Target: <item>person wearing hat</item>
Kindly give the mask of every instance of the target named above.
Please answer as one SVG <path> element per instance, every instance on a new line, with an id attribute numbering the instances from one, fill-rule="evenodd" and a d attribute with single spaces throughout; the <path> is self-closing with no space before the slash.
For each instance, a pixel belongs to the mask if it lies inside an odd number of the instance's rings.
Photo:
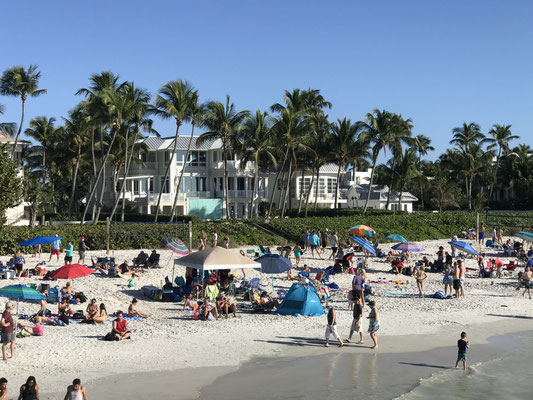
<path id="1" fill-rule="evenodd" d="M 49 261 L 50 262 L 51 260 L 53 255 L 56 255 L 58 263 L 61 249 L 61 238 L 60 240 L 57 234 L 54 236 L 57 238 L 53 243 L 52 241 L 51 250 Z"/>
<path id="2" fill-rule="evenodd" d="M 15 357 L 15 333 L 13 319 L 11 313 L 13 309 L 13 305 L 11 302 L 7 302 L 5 306 L 5 310 L 2 315 L 0 322 L 1 331 L 2 347 L 2 352 L 3 360 L 7 361 L 7 346 L 10 342 L 11 355 L 10 359 Z"/>
<path id="3" fill-rule="evenodd" d="M 87 250 L 90 250 L 90 248 L 86 245 L 84 236 L 81 236 L 81 238 L 78 244 L 79 259 L 78 262 L 80 264 L 84 264 L 85 260 L 85 255 Z"/>
<path id="4" fill-rule="evenodd" d="M 327 317 L 328 324 L 326 328 L 325 335 L 326 342 L 324 346 L 329 348 L 329 339 L 331 335 L 339 341 L 339 347 L 343 347 L 344 344 L 337 332 L 336 321 L 336 314 L 332 304 L 329 301 L 326 305 L 326 309 L 328 310 Z"/>

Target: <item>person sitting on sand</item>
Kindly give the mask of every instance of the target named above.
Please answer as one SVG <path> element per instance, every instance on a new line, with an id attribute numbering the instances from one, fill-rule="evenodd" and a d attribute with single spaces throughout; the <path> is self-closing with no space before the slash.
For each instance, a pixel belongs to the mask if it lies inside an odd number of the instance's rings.
<path id="1" fill-rule="evenodd" d="M 63 297 L 61 301 L 62 302 L 58 304 L 58 312 L 60 315 L 64 315 L 69 316 L 69 317 L 73 315 L 73 312 L 69 305 L 68 300 L 66 297 Z"/>
<path id="2" fill-rule="evenodd" d="M 140 275 L 138 272 L 131 270 L 128 264 L 128 260 L 125 260 L 119 267 L 119 268 L 121 275 L 139 277 Z"/>
<path id="3" fill-rule="evenodd" d="M 148 268 L 150 268 L 157 267 L 159 264 L 160 256 L 154 248 L 148 258 L 147 263 Z"/>
<path id="4" fill-rule="evenodd" d="M 148 255 L 143 251 L 141 250 L 137 257 L 136 257 L 133 259 L 133 263 L 134 267 L 145 267 L 147 263 L 148 259 Z"/>
<path id="5" fill-rule="evenodd" d="M 0 400 L 7 400 L 7 385 L 8 381 L 5 377 L 1 377 L 3 378 L 0 378 Z"/>
<path id="6" fill-rule="evenodd" d="M 36 324 L 34 325 L 20 322 L 17 324 L 18 328 L 32 336 L 42 336 L 43 334 L 43 327 L 41 317 L 37 317 L 36 320 Z"/>
<path id="7" fill-rule="evenodd" d="M 101 303 L 99 309 L 99 313 L 93 317 L 93 324 L 96 325 L 99 323 L 103 323 L 107 322 L 108 314 L 104 303 Z"/>
<path id="8" fill-rule="evenodd" d="M 290 268 L 287 272 L 287 279 L 290 281 L 298 281 L 300 280 L 300 276 L 298 275 L 296 276 L 292 275 Z"/>
<path id="9" fill-rule="evenodd" d="M 151 315 L 143 313 L 142 312 L 135 309 L 136 304 L 137 306 L 138 300 L 135 298 L 133 298 L 131 303 L 128 308 L 128 315 L 131 317 L 137 317 L 147 318 L 151 316 Z"/>
<path id="10" fill-rule="evenodd" d="M 192 293 L 189 293 L 186 297 L 184 303 L 183 311 L 190 310 L 194 310 L 194 309 L 197 304 L 196 300 L 194 300 L 194 297 Z"/>
<path id="11" fill-rule="evenodd" d="M 131 338 L 131 334 L 127 327 L 127 321 L 123 317 L 123 311 L 116 311 L 117 318 L 113 321 L 113 325 L 111 333 L 113 340 L 123 340 Z"/>
<path id="12" fill-rule="evenodd" d="M 276 300 L 272 299 L 272 298 L 267 291 L 263 291 L 260 297 L 259 302 L 260 305 L 266 308 L 276 308 L 279 306 L 279 302 Z"/>
<path id="13" fill-rule="evenodd" d="M 93 298 L 88 305 L 86 309 L 86 313 L 85 318 L 86 320 L 91 321 L 98 313 L 98 307 L 96 299 Z"/>
<path id="14" fill-rule="evenodd" d="M 44 298 L 40 300 L 40 308 L 38 312 L 34 315 L 37 316 L 44 317 L 46 313 L 47 303 L 47 302 L 46 298 Z"/>
<path id="15" fill-rule="evenodd" d="M 236 311 L 237 309 L 235 304 L 229 300 L 223 295 L 222 294 L 216 302 L 216 305 L 218 309 L 221 313 L 223 310 L 226 316 L 226 320 L 229 316 L 229 312 L 233 313 L 234 317 L 236 317 Z"/>
<path id="16" fill-rule="evenodd" d="M 61 290 L 61 293 L 62 297 L 66 297 L 71 298 L 74 294 L 74 290 L 70 282 L 67 282 L 65 288 L 64 286 Z"/>
<path id="17" fill-rule="evenodd" d="M 218 313 L 216 307 L 212 307 L 209 303 L 209 299 L 206 297 L 203 302 L 202 307 L 201 305 L 199 316 L 202 320 L 206 321 L 210 321 L 217 320 L 218 318 Z"/>

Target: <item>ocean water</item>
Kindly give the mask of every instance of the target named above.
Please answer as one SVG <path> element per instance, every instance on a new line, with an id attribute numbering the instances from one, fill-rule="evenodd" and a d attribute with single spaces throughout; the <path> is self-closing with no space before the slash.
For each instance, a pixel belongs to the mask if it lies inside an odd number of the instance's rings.
<path id="1" fill-rule="evenodd" d="M 522 336 L 522 344 L 519 349 L 515 349 L 507 354 L 488 361 L 480 362 L 467 367 L 467 371 L 451 369 L 435 373 L 431 377 L 420 380 L 418 385 L 412 390 L 397 398 L 401 400 L 438 399 L 500 399 L 513 400 L 533 398 L 533 341 L 531 337 Z"/>

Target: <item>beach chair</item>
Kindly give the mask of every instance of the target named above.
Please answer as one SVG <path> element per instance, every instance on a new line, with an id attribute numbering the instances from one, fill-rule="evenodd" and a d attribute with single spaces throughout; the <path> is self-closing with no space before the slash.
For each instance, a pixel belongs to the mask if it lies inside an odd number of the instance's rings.
<path id="1" fill-rule="evenodd" d="M 269 247 L 265 247 L 261 245 L 258 246 L 258 250 L 259 256 L 261 256 L 267 254 L 271 254 L 270 248 Z"/>
<path id="2" fill-rule="evenodd" d="M 57 286 L 53 288 L 49 288 L 48 292 L 47 301 L 47 302 L 52 303 L 60 303 L 61 301 L 61 295 L 60 288 Z"/>
<path id="3" fill-rule="evenodd" d="M 176 285 L 180 287 L 184 287 L 186 284 L 185 279 L 181 276 L 177 276 L 174 281 Z"/>
<path id="4" fill-rule="evenodd" d="M 247 256 L 252 257 L 256 256 L 256 253 L 258 256 L 258 252 L 256 250 L 252 249 L 247 249 L 246 252 Z"/>

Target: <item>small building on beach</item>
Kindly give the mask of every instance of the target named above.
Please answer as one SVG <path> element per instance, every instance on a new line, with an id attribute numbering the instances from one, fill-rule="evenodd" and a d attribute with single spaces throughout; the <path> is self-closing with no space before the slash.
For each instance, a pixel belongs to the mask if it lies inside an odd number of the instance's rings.
<path id="1" fill-rule="evenodd" d="M 413 212 L 413 204 L 419 199 L 409 192 L 403 192 L 389 191 L 388 186 L 372 185 L 368 207 L 371 209 L 392 210 L 398 210 L 405 211 L 410 213 Z M 354 184 L 349 187 L 346 193 L 346 202 L 348 208 L 362 208 L 367 200 L 369 184 L 360 185 Z"/>

